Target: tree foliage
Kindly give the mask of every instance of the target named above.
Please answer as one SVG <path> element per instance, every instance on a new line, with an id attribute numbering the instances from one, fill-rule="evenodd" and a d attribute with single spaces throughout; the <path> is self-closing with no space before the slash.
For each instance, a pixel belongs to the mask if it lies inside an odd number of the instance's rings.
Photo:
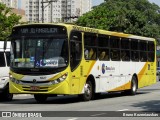
<path id="1" fill-rule="evenodd" d="M 17 24 L 19 24 L 19 20 L 21 19 L 21 16 L 19 16 L 14 13 L 12 13 L 12 9 L 5 6 L 4 4 L 0 3 L 0 40 L 5 40 L 6 37 L 9 36 L 10 33 L 13 26 Z"/>
<path id="2" fill-rule="evenodd" d="M 105 0 L 105 2 L 98 6 L 93 7 L 93 10 L 87 13 L 80 17 L 79 18 L 76 22 L 76 24 L 83 26 L 92 27 L 113 31 L 123 32 L 126 33 L 144 36 L 148 37 L 152 37 L 156 38 L 160 37 L 160 7 L 157 5 L 153 3 L 151 3 L 147 0 Z"/>

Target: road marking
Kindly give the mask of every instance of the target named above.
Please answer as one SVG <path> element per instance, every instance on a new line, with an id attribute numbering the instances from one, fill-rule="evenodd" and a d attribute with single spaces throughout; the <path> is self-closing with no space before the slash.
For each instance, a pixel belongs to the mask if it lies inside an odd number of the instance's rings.
<path id="1" fill-rule="evenodd" d="M 130 109 L 123 109 L 121 110 L 116 110 L 119 111 L 128 111 Z"/>
<path id="2" fill-rule="evenodd" d="M 100 116 L 105 114 L 107 113 L 101 113 L 99 114 L 90 115 L 93 117 L 96 116 Z"/>
<path id="3" fill-rule="evenodd" d="M 69 118 L 71 119 L 66 119 L 69 120 L 77 120 L 79 118 Z"/>
<path id="4" fill-rule="evenodd" d="M 14 97 L 22 97 L 31 96 L 33 95 L 27 94 L 15 94 Z"/>

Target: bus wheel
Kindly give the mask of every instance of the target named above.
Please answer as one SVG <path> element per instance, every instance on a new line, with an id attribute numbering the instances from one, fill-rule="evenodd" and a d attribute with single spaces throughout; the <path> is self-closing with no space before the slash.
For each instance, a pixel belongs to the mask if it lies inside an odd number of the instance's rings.
<path id="1" fill-rule="evenodd" d="M 131 89 L 129 91 L 130 96 L 131 95 L 135 95 L 137 91 L 137 85 L 138 87 L 137 83 L 138 85 L 137 80 L 137 79 L 134 75 L 132 78 L 131 85 Z"/>
<path id="2" fill-rule="evenodd" d="M 39 103 L 44 103 L 47 99 L 47 95 L 39 94 L 34 94 L 34 96 L 35 100 Z"/>
<path id="3" fill-rule="evenodd" d="M 84 94 L 81 95 L 80 97 L 81 97 L 83 101 L 88 101 L 92 99 L 93 95 L 93 86 L 91 82 L 92 81 L 87 81 L 84 87 Z"/>
<path id="4" fill-rule="evenodd" d="M 9 93 L 9 87 L 8 84 L 5 90 L 2 95 L 3 99 L 7 101 L 11 101 L 13 98 L 13 94 L 11 93 Z"/>

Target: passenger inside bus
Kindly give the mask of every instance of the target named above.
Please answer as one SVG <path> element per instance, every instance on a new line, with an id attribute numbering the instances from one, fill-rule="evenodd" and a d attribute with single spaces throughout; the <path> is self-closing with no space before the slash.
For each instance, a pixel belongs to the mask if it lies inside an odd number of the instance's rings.
<path id="1" fill-rule="evenodd" d="M 106 56 L 106 52 L 104 51 L 102 51 L 99 57 L 99 60 L 104 60 L 105 56 Z"/>

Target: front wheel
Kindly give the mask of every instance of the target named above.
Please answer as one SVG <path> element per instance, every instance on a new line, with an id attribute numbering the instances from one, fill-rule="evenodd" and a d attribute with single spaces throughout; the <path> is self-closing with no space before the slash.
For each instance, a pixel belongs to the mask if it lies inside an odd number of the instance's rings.
<path id="1" fill-rule="evenodd" d="M 39 103 L 44 103 L 47 99 L 47 95 L 39 94 L 34 94 L 34 96 L 35 100 Z"/>
<path id="2" fill-rule="evenodd" d="M 88 101 L 92 99 L 93 97 L 94 92 L 93 91 L 93 86 L 91 82 L 92 81 L 87 81 L 84 87 L 84 94 L 80 95 L 80 98 L 84 101 Z"/>
<path id="3" fill-rule="evenodd" d="M 13 94 L 9 92 L 9 86 L 7 85 L 6 89 L 4 91 L 1 95 L 1 98 L 6 101 L 11 101 L 13 98 Z"/>

